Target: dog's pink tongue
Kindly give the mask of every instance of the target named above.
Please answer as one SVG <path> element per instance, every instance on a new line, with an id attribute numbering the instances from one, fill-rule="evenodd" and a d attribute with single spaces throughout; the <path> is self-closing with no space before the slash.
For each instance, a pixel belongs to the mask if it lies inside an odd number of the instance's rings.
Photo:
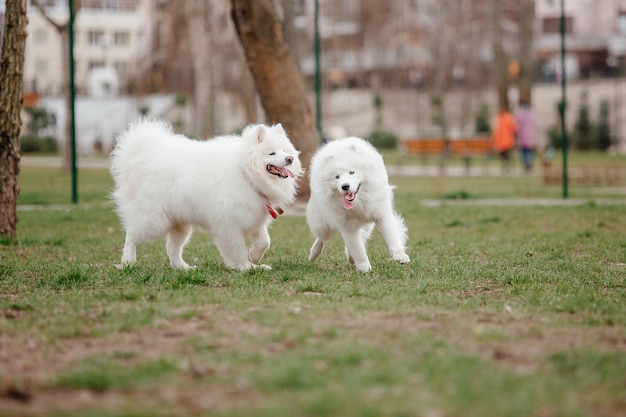
<path id="1" fill-rule="evenodd" d="M 343 203 L 344 209 L 349 210 L 353 208 L 353 204 L 352 201 L 349 201 L 349 198 L 352 197 L 352 193 L 346 193 L 348 194 L 344 194 L 343 201 Z"/>
<path id="2" fill-rule="evenodd" d="M 296 178 L 295 177 L 294 173 L 289 170 L 285 168 L 279 168 L 279 169 L 283 175 L 286 175 L 292 178 Z"/>

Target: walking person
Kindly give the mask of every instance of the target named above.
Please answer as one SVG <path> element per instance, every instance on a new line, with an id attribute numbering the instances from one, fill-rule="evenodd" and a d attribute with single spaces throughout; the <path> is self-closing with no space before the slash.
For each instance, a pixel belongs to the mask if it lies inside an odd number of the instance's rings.
<path id="1" fill-rule="evenodd" d="M 510 163 L 511 153 L 515 145 L 516 123 L 515 119 L 511 113 L 506 109 L 501 110 L 496 119 L 492 135 L 492 147 L 502 160 L 502 166 L 504 171 L 508 171 Z"/>
<path id="2" fill-rule="evenodd" d="M 527 102 L 520 102 L 520 107 L 516 113 L 517 135 L 517 139 L 524 169 L 527 173 L 531 171 L 533 166 L 533 160 L 535 149 L 535 117 Z"/>

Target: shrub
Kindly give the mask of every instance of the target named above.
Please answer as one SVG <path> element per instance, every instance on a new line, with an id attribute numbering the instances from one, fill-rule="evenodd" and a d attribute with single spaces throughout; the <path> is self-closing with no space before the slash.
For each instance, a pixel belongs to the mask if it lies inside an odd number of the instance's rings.
<path id="1" fill-rule="evenodd" d="M 177 93 L 174 100 L 175 101 L 175 105 L 178 106 L 182 107 L 186 105 L 187 103 L 187 98 L 186 94 L 181 92 L 182 93 Z"/>
<path id="2" fill-rule="evenodd" d="M 575 125 L 574 136 L 573 140 L 575 148 L 579 150 L 589 150 L 593 147 L 592 136 L 592 130 L 593 130 L 589 115 L 589 108 L 587 102 L 587 97 L 586 93 L 583 93 L 580 106 L 578 110 L 578 116 Z"/>
<path id="3" fill-rule="evenodd" d="M 398 137 L 394 133 L 387 131 L 375 130 L 370 133 L 367 137 L 368 141 L 374 146 L 379 149 L 388 148 L 396 148 L 398 141 Z"/>
<path id="4" fill-rule="evenodd" d="M 607 100 L 602 100 L 600 104 L 599 113 L 599 120 L 594 130 L 593 144 L 596 149 L 600 150 L 605 151 L 611 146 L 612 140 L 610 129 L 609 118 L 609 104 Z"/>
<path id="5" fill-rule="evenodd" d="M 58 153 L 58 142 L 56 138 L 48 136 L 41 138 L 37 136 L 33 135 L 27 135 L 20 138 L 20 143 L 21 149 L 23 153 Z"/>
<path id="6" fill-rule="evenodd" d="M 481 133 L 490 134 L 491 130 L 489 120 L 489 108 L 487 104 L 483 102 L 480 107 L 475 117 L 475 133 Z"/>
<path id="7" fill-rule="evenodd" d="M 138 108 L 139 113 L 143 116 L 147 116 L 149 114 L 150 110 L 149 106 L 143 105 Z"/>
<path id="8" fill-rule="evenodd" d="M 28 107 L 24 109 L 28 115 L 26 123 L 26 131 L 28 135 L 38 135 L 41 130 L 47 128 L 50 122 L 50 118 L 47 109 L 40 107 Z"/>
<path id="9" fill-rule="evenodd" d="M 552 147 L 555 149 L 561 149 L 562 145 L 561 129 L 559 127 L 555 126 L 551 126 L 547 131 L 546 133 L 548 137 L 548 146 Z"/>

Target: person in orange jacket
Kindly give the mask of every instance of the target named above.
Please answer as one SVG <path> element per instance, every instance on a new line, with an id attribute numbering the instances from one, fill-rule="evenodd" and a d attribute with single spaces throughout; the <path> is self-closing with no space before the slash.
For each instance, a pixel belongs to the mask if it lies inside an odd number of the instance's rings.
<path id="1" fill-rule="evenodd" d="M 503 168 L 508 169 L 511 153 L 515 146 L 516 124 L 515 119 L 511 113 L 507 110 L 501 110 L 496 119 L 494 128 L 492 134 L 492 147 L 496 153 L 500 156 L 503 162 Z"/>

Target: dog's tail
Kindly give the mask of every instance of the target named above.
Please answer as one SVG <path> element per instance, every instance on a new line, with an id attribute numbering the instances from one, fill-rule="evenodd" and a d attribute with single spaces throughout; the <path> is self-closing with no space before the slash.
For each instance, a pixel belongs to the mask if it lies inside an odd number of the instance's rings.
<path id="1" fill-rule="evenodd" d="M 120 177 L 121 173 L 130 165 L 132 160 L 145 146 L 149 142 L 154 141 L 165 136 L 173 135 L 173 129 L 169 123 L 151 118 L 145 117 L 136 122 L 129 124 L 128 128 L 119 134 L 116 138 L 116 142 L 114 150 L 110 153 L 110 171 L 113 178 L 117 181 Z"/>

